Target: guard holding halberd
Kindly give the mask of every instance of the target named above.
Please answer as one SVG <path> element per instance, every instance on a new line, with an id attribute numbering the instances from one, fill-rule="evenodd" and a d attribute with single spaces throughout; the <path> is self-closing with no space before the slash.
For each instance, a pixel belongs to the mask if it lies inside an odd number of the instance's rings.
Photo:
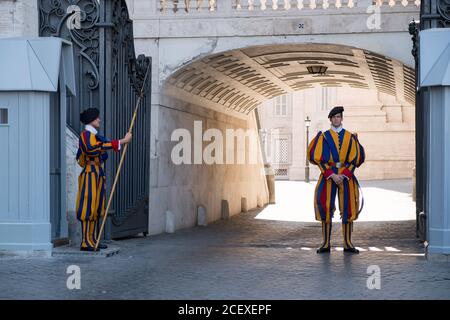
<path id="1" fill-rule="evenodd" d="M 78 163 L 83 169 L 78 178 L 78 192 L 76 208 L 77 219 L 82 223 L 82 239 L 80 251 L 95 251 L 95 243 L 97 242 L 99 217 L 103 217 L 105 213 L 106 187 L 106 179 L 103 168 L 103 163 L 108 159 L 107 150 L 113 150 L 117 152 L 121 149 L 121 145 L 129 143 L 132 137 L 131 133 L 127 133 L 123 139 L 110 141 L 97 133 L 100 126 L 99 110 L 96 108 L 88 108 L 80 114 L 80 120 L 85 126 L 85 130 L 81 131 L 78 151 L 76 157 Z M 104 250 L 107 246 L 100 243 L 99 248 Z"/>

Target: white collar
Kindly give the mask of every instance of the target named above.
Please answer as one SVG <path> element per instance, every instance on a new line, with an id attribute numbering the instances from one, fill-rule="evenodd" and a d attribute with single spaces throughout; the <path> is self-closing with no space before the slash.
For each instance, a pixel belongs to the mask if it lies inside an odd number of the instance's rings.
<path id="1" fill-rule="evenodd" d="M 85 130 L 89 131 L 95 135 L 96 135 L 98 131 L 91 125 L 87 124 L 86 126 L 85 124 Z"/>
<path id="2" fill-rule="evenodd" d="M 331 130 L 332 130 L 337 133 L 341 133 L 340 132 L 343 128 L 343 127 L 341 124 L 339 127 L 335 127 L 332 125 L 330 126 Z"/>

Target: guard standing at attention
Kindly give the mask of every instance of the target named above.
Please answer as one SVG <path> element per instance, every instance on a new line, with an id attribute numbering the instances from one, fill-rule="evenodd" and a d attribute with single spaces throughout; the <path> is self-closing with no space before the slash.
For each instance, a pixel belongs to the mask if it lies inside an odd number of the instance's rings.
<path id="1" fill-rule="evenodd" d="M 132 137 L 131 133 L 127 133 L 123 139 L 110 141 L 99 135 L 97 131 L 100 127 L 99 109 L 95 108 L 89 108 L 80 113 L 80 121 L 85 125 L 85 129 L 80 134 L 78 151 L 76 157 L 78 163 L 83 169 L 78 178 L 78 191 L 76 209 L 77 219 L 81 222 L 82 228 L 82 239 L 80 251 L 94 251 L 97 238 L 99 218 L 104 216 L 105 212 L 106 188 L 106 179 L 103 168 L 103 163 L 107 160 L 108 156 L 107 151 L 110 150 L 117 152 L 121 149 L 121 146 L 130 142 Z M 100 243 L 99 248 L 104 250 L 107 246 Z"/>
<path id="2" fill-rule="evenodd" d="M 360 201 L 360 189 L 358 181 L 354 174 L 355 168 L 359 167 L 365 160 L 365 154 L 364 149 L 359 142 L 356 134 L 345 130 L 342 125 L 344 107 L 338 106 L 332 109 L 328 116 L 331 123 L 330 129 L 324 132 L 319 132 L 311 142 L 308 147 L 308 158 L 311 163 L 316 165 L 320 168 L 321 173 L 316 186 L 314 198 L 314 204 L 316 220 L 322 221 L 322 229 L 323 243 L 316 253 L 321 253 L 330 252 L 331 243 L 330 241 L 332 225 L 332 219 L 335 208 L 335 199 L 337 194 L 339 199 L 339 208 L 342 221 L 342 227 L 344 252 L 359 253 L 359 252 L 352 243 L 351 238 L 353 227 L 353 221 L 357 219 L 362 207 L 363 201 Z"/>

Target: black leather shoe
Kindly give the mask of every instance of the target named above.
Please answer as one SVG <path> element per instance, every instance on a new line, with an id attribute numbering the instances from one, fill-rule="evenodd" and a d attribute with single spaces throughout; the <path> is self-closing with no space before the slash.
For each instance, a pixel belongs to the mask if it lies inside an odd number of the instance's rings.
<path id="1" fill-rule="evenodd" d="M 330 247 L 321 247 L 317 249 L 316 253 L 320 254 L 321 253 L 329 253 L 330 251 Z"/>
<path id="2" fill-rule="evenodd" d="M 106 249 L 109 247 L 107 245 L 103 244 L 100 242 L 98 246 L 98 249 Z"/>
<path id="3" fill-rule="evenodd" d="M 359 250 L 355 248 L 354 248 L 350 247 L 352 248 L 348 248 L 346 249 L 345 247 L 343 251 L 346 252 L 355 254 L 359 254 Z"/>

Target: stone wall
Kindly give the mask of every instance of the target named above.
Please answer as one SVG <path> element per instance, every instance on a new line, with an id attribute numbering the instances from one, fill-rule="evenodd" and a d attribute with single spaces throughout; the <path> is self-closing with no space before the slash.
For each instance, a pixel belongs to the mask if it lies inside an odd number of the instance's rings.
<path id="1" fill-rule="evenodd" d="M 159 106 L 153 106 L 152 121 L 152 148 L 150 180 L 151 178 L 150 195 L 149 234 L 157 234 L 166 231 L 166 222 L 174 225 L 174 229 L 178 229 L 197 225 L 197 206 L 203 206 L 206 210 L 206 222 L 209 223 L 222 218 L 222 200 L 227 200 L 229 207 L 229 216 L 239 213 L 244 209 L 250 209 L 268 203 L 268 193 L 259 146 L 256 151 L 259 155 L 257 164 L 185 164 L 175 165 L 171 158 L 172 149 L 179 141 L 171 141 L 171 135 L 174 129 L 183 128 L 188 129 L 194 140 L 194 121 L 202 121 L 203 132 L 209 128 L 218 128 L 225 137 L 224 129 L 256 129 L 255 117 L 251 116 L 248 120 L 238 119 L 221 113 L 183 102 L 167 97 L 163 97 Z M 246 208 L 242 208 L 242 198 L 246 198 Z M 168 218 L 174 221 L 166 221 L 167 211 L 171 211 Z M 249 152 L 247 143 L 245 152 Z M 203 147 L 210 143 L 204 142 Z"/>
<path id="2" fill-rule="evenodd" d="M 38 18 L 37 1 L 29 0 L 0 0 L 0 37 L 36 36 L 38 36 Z"/>
<path id="3" fill-rule="evenodd" d="M 78 186 L 78 177 L 82 169 L 78 164 L 76 160 L 76 155 L 78 147 L 79 138 L 77 134 L 66 126 L 66 203 L 67 207 L 66 214 L 69 228 L 68 232 L 69 238 L 71 244 L 79 244 L 81 239 L 81 229 L 76 218 L 76 201 Z"/>
<path id="4" fill-rule="evenodd" d="M 408 32 L 408 24 L 411 19 L 418 16 L 418 8 L 390 8 L 381 15 L 382 30 L 369 30 L 367 26 L 368 15 L 365 6 L 349 10 L 343 15 L 319 12 L 291 10 L 279 14 L 273 11 L 237 13 L 220 9 L 214 12 L 195 12 L 186 14 L 181 10 L 175 14 L 161 13 L 156 3 L 144 0 L 127 0 L 133 24 L 136 52 L 152 56 L 153 62 L 152 76 L 151 173 L 149 221 L 149 234 L 163 233 L 166 228 L 166 212 L 170 211 L 169 217 L 173 217 L 173 229 L 196 225 L 197 205 L 206 206 L 208 223 L 221 218 L 221 200 L 229 200 L 230 214 L 241 212 L 241 197 L 247 196 L 248 208 L 254 207 L 259 196 L 261 203 L 266 203 L 267 188 L 265 182 L 259 175 L 259 168 L 242 167 L 229 165 L 202 165 L 176 166 L 170 163 L 170 150 L 175 143 L 170 142 L 170 132 L 175 128 L 183 127 L 192 129 L 194 120 L 202 120 L 208 126 L 213 126 L 222 130 L 227 126 L 250 127 L 248 120 L 216 104 L 202 101 L 193 95 L 180 96 L 177 92 L 165 93 L 184 101 L 180 103 L 166 100 L 163 89 L 169 78 L 178 70 L 198 59 L 229 50 L 264 45 L 310 43 L 339 44 L 365 49 L 397 59 L 407 65 L 414 66 L 414 61 L 410 53 L 411 41 Z M 297 28 L 300 23 L 305 28 Z M 365 5 L 372 3 L 366 0 Z M 397 170 L 394 165 L 391 171 Z"/>

